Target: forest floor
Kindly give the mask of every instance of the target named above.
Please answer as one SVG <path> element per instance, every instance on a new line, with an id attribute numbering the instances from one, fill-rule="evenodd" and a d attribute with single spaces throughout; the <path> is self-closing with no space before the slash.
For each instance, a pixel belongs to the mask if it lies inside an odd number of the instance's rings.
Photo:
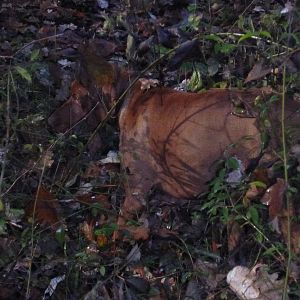
<path id="1" fill-rule="evenodd" d="M 274 128 L 265 113 L 274 102 L 291 99 L 300 103 L 300 23 L 299 2 L 270 1 L 134 0 L 67 0 L 63 1 L 31 0 L 16 1 L 2 0 L 0 6 L 0 131 L 0 160 L 2 167 L 0 175 L 0 299 L 211 299 L 300 299 L 300 224 L 299 215 L 300 175 L 299 171 L 300 149 L 297 130 L 282 126 L 281 120 Z M 141 241 L 129 235 L 118 240 L 113 238 L 118 227 L 117 220 L 124 195 L 124 175 L 118 153 L 119 133 L 117 114 L 122 101 L 102 124 L 99 132 L 78 113 L 75 126 L 69 122 L 69 111 L 63 111 L 56 120 L 49 117 L 67 101 L 71 103 L 87 95 L 97 97 L 106 87 L 116 83 L 112 63 L 117 64 L 133 76 L 159 80 L 161 84 L 180 90 L 198 92 L 212 88 L 251 88 L 272 87 L 275 95 L 259 107 L 263 142 L 267 141 L 274 134 L 280 142 L 277 146 L 271 144 L 256 168 L 243 176 L 234 185 L 227 177 L 234 171 L 240 171 L 236 160 L 231 158 L 221 162 L 219 171 L 209 185 L 209 191 L 196 199 L 172 201 L 155 190 L 149 197 L 148 222 L 151 229 L 149 235 Z M 131 225 L 139 225 L 134 219 Z M 94 131 L 96 137 L 90 141 Z M 242 287 L 247 280 L 247 288 Z"/>

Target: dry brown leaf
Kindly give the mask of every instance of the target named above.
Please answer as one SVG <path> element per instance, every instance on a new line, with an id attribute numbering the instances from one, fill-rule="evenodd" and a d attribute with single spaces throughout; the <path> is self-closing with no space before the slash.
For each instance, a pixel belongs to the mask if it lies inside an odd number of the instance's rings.
<path id="1" fill-rule="evenodd" d="M 103 167 L 99 162 L 91 161 L 89 164 L 82 177 L 85 178 L 95 178 L 100 176 L 101 172 L 101 170 Z"/>
<path id="2" fill-rule="evenodd" d="M 245 195 L 246 198 L 249 199 L 248 201 L 254 199 L 260 194 L 260 192 L 259 188 L 255 185 L 250 183 L 250 186 L 247 191 Z M 246 199 L 243 201 L 246 202 Z M 249 203 L 248 204 L 249 206 Z"/>
<path id="3" fill-rule="evenodd" d="M 251 81 L 260 79 L 264 77 L 268 74 L 271 73 L 272 69 L 271 67 L 265 66 L 265 62 L 264 59 L 262 59 L 256 63 L 248 74 L 246 80 L 245 78 L 245 83 L 247 83 Z"/>
<path id="4" fill-rule="evenodd" d="M 28 218 L 32 218 L 35 212 L 34 218 L 38 223 L 49 225 L 55 230 L 61 225 L 60 220 L 58 216 L 58 212 L 60 207 L 56 197 L 48 190 L 42 186 L 37 190 L 36 196 L 31 200 L 26 209 L 26 214 Z"/>
<path id="5" fill-rule="evenodd" d="M 206 261 L 202 261 L 201 259 L 197 259 L 197 260 L 194 266 L 194 271 L 199 272 L 201 273 L 199 274 L 204 274 L 203 279 L 207 285 L 208 286 L 212 289 L 215 289 L 217 286 L 226 276 L 225 274 L 220 273 L 220 271 L 217 264 Z"/>
<path id="6" fill-rule="evenodd" d="M 275 217 L 282 216 L 282 213 L 284 201 L 284 194 L 286 189 L 286 185 L 284 180 L 281 178 L 277 178 L 277 182 L 269 188 L 266 191 L 264 195 L 261 200 L 262 203 L 269 206 L 269 216 L 272 221 Z"/>
<path id="7" fill-rule="evenodd" d="M 257 265 L 250 270 L 246 267 L 241 266 L 237 266 L 230 271 L 227 276 L 227 282 L 232 290 L 238 295 L 239 299 L 246 300 L 282 300 L 283 284 L 283 280 L 277 280 L 278 276 L 278 273 L 269 274 L 263 269 L 263 265 Z"/>
<path id="8" fill-rule="evenodd" d="M 149 238 L 150 232 L 148 228 L 141 226 L 135 227 L 137 226 L 128 226 L 125 228 L 123 228 L 123 230 L 126 229 L 126 231 L 128 231 L 131 237 L 135 240 L 147 240 Z"/>
<path id="9" fill-rule="evenodd" d="M 48 123 L 55 131 L 63 133 L 68 130 L 88 113 L 92 107 L 91 103 L 88 102 L 88 91 L 76 80 L 71 83 L 71 97 L 51 115 L 48 119 Z"/>
<path id="10" fill-rule="evenodd" d="M 87 223 L 89 222 L 85 221 L 84 220 L 83 224 L 81 224 L 80 228 L 82 232 L 87 240 L 92 242 L 93 241 L 95 240 L 94 231 L 94 222 Z"/>
<path id="11" fill-rule="evenodd" d="M 228 240 L 228 250 L 231 251 L 232 251 L 239 245 L 241 237 L 241 231 L 242 231 L 240 226 L 237 222 L 233 221 L 232 221 L 227 224 Z"/>
<path id="12" fill-rule="evenodd" d="M 163 238 L 167 238 L 172 236 L 176 236 L 178 235 L 178 231 L 177 233 L 176 231 L 165 228 L 159 228 L 157 232 L 158 235 Z"/>
<path id="13" fill-rule="evenodd" d="M 87 194 L 78 195 L 77 194 L 76 199 L 81 203 L 89 205 L 97 203 L 101 205 L 103 208 L 108 209 L 111 207 L 108 196 L 103 194 L 97 195 L 93 193 L 85 193 Z"/>
<path id="14" fill-rule="evenodd" d="M 291 226 L 291 243 L 293 252 L 297 255 L 300 255 L 300 222 L 296 222 L 298 223 L 292 223 Z M 280 218 L 280 228 L 283 235 L 283 237 L 287 244 L 288 240 L 288 222 L 287 218 Z"/>

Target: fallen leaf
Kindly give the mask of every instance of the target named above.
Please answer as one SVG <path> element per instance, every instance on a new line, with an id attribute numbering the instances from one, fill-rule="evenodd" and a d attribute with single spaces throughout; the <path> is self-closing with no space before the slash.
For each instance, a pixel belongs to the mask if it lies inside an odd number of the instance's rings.
<path id="1" fill-rule="evenodd" d="M 71 96 L 65 103 L 52 113 L 48 119 L 48 124 L 57 132 L 63 133 L 70 129 L 75 124 L 87 114 L 92 108 L 91 104 L 88 99 L 88 91 L 76 80 L 71 83 Z"/>
<path id="2" fill-rule="evenodd" d="M 227 281 L 232 291 L 234 291 L 240 299 L 245 300 L 281 300 L 283 291 L 283 280 L 277 280 L 278 276 L 278 273 L 268 274 L 267 272 L 263 267 L 263 265 L 255 265 L 252 269 L 242 266 L 237 266 L 232 269 L 227 275 Z"/>
<path id="3" fill-rule="evenodd" d="M 104 209 L 109 209 L 111 206 L 107 195 L 99 194 L 99 195 L 92 193 L 83 193 L 85 194 L 77 195 L 76 196 L 76 200 L 80 202 L 81 203 L 89 205 L 97 203 L 101 205 L 101 207 L 106 208 Z"/>
<path id="4" fill-rule="evenodd" d="M 57 230 L 61 223 L 59 216 L 58 218 L 58 213 L 60 206 L 55 196 L 43 186 L 37 189 L 36 195 L 29 203 L 26 208 L 26 212 L 27 218 L 32 218 L 39 223 L 49 225 L 51 225 L 52 229 Z"/>
<path id="5" fill-rule="evenodd" d="M 207 285 L 208 286 L 212 289 L 216 288 L 221 281 L 227 276 L 224 274 L 219 273 L 218 265 L 217 264 L 201 260 L 202 259 L 197 259 L 197 260 L 194 266 L 194 271 L 198 272 L 206 276 L 203 276 L 203 279 Z"/>
<path id="6" fill-rule="evenodd" d="M 232 221 L 227 224 L 228 240 L 228 249 L 229 251 L 233 251 L 240 243 L 241 237 L 241 231 L 242 231 L 240 226 L 237 222 L 233 221 Z"/>
<path id="7" fill-rule="evenodd" d="M 295 222 L 294 224 L 292 220 L 291 222 L 292 222 L 290 230 L 291 232 L 291 243 L 292 249 L 295 254 L 299 256 L 300 254 L 300 222 Z M 287 218 L 280 218 L 280 228 L 284 239 L 287 244 L 288 241 L 288 222 Z"/>
<path id="8" fill-rule="evenodd" d="M 256 63 L 248 74 L 246 80 L 245 78 L 245 83 L 247 83 L 251 81 L 260 79 L 264 77 L 272 71 L 272 68 L 270 67 L 265 66 L 265 63 L 264 59 L 262 59 Z"/>
<path id="9" fill-rule="evenodd" d="M 95 240 L 94 229 L 95 225 L 94 227 L 94 222 L 87 223 L 89 222 L 85 221 L 84 220 L 83 224 L 81 224 L 80 228 L 82 232 L 87 240 L 92 242 L 93 241 Z"/>
<path id="10" fill-rule="evenodd" d="M 54 278 L 52 278 L 50 282 L 48 287 L 47 288 L 44 293 L 43 299 L 47 298 L 52 296 L 52 295 L 55 291 L 57 287 L 57 286 L 60 282 L 65 280 L 65 275 L 61 275 L 63 276 L 58 276 Z"/>
<path id="11" fill-rule="evenodd" d="M 97 239 L 96 237 L 98 247 L 100 247 L 100 248 L 108 244 L 108 240 L 107 236 L 103 235 L 105 234 L 103 234 L 97 235 Z"/>
<path id="12" fill-rule="evenodd" d="M 285 181 L 281 178 L 277 178 L 277 182 L 269 188 L 266 191 L 264 195 L 261 200 L 262 203 L 269 206 L 269 216 L 271 220 L 278 216 L 282 216 L 282 211 L 284 202 L 284 194 L 286 190 L 286 186 Z"/>

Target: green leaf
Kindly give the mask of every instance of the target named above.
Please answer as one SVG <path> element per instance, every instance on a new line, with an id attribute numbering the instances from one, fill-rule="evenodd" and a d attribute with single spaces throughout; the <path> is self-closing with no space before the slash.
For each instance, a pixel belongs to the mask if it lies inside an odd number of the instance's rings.
<path id="1" fill-rule="evenodd" d="M 112 235 L 114 231 L 116 231 L 118 227 L 117 224 L 113 223 L 109 224 L 107 224 L 103 225 L 103 227 L 99 229 L 97 229 L 95 230 L 95 234 L 96 236 L 101 235 L 106 235 L 104 236 L 108 237 Z"/>
<path id="2" fill-rule="evenodd" d="M 260 31 L 258 34 L 259 37 L 266 37 L 270 39 L 272 39 L 272 38 L 271 34 L 267 31 Z"/>
<path id="3" fill-rule="evenodd" d="M 208 74 L 209 76 L 213 76 L 218 72 L 219 68 L 219 62 L 216 60 L 212 58 L 209 58 L 207 61 L 208 70 Z"/>
<path id="4" fill-rule="evenodd" d="M 27 83 L 32 83 L 32 80 L 31 76 L 28 71 L 24 68 L 19 66 L 15 66 L 15 69 L 19 75 L 23 78 L 29 82 Z"/>
<path id="5" fill-rule="evenodd" d="M 261 31 L 259 32 L 248 32 L 243 35 L 239 38 L 238 43 L 242 42 L 243 41 L 250 38 L 261 37 L 265 37 L 271 39 L 272 39 L 272 38 L 271 34 L 267 31 Z"/>
<path id="6" fill-rule="evenodd" d="M 239 43 L 247 39 L 252 38 L 253 38 L 254 35 L 255 37 L 255 33 L 253 32 L 248 32 L 244 34 L 239 38 L 238 43 Z"/>
<path id="7" fill-rule="evenodd" d="M 8 233 L 6 232 L 7 230 L 6 221 L 2 218 L 0 218 L 0 235 Z"/>
<path id="8" fill-rule="evenodd" d="M 259 223 L 259 215 L 257 209 L 255 207 L 251 206 L 252 207 L 249 207 L 247 214 L 248 219 L 249 219 L 256 225 L 260 224 Z"/>
<path id="9" fill-rule="evenodd" d="M 204 37 L 205 39 L 214 41 L 219 43 L 223 43 L 223 40 L 218 36 L 213 34 L 209 34 L 211 35 L 208 35 Z"/>
<path id="10" fill-rule="evenodd" d="M 99 271 L 101 275 L 102 276 L 104 277 L 106 273 L 106 269 L 105 266 L 102 265 L 102 267 L 101 265 Z"/>
<path id="11" fill-rule="evenodd" d="M 214 47 L 214 49 L 216 53 L 229 54 L 236 48 L 236 45 L 232 44 L 220 43 L 216 43 Z"/>
<path id="12" fill-rule="evenodd" d="M 226 164 L 227 168 L 231 169 L 236 170 L 239 168 L 239 163 L 237 159 L 233 157 L 231 157 L 227 159 Z"/>
<path id="13" fill-rule="evenodd" d="M 202 86 L 202 80 L 200 71 L 198 69 L 193 71 L 191 78 L 189 81 L 187 86 L 189 90 L 193 91 L 194 92 L 200 90 Z"/>
<path id="14" fill-rule="evenodd" d="M 258 187 L 261 188 L 266 188 L 267 187 L 266 184 L 260 181 L 253 181 L 249 184 L 252 186 Z"/>
<path id="15" fill-rule="evenodd" d="M 32 62 L 37 60 L 39 56 L 40 50 L 38 49 L 34 49 L 31 54 L 30 58 L 30 62 L 31 60 Z"/>
<path id="16" fill-rule="evenodd" d="M 60 245 L 61 246 L 63 247 L 65 242 L 65 231 L 63 227 L 61 227 L 57 229 L 55 233 L 55 237 L 58 242 Z"/>
<path id="17" fill-rule="evenodd" d="M 221 220 L 225 223 L 227 223 L 229 219 L 229 214 L 228 207 L 226 206 L 222 208 L 222 213 Z"/>

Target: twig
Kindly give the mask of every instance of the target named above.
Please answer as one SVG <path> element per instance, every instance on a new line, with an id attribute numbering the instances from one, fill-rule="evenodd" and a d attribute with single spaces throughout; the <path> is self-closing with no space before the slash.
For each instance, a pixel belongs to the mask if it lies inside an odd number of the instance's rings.
<path id="1" fill-rule="evenodd" d="M 291 241 L 291 220 L 290 211 L 291 213 L 290 204 L 289 194 L 287 191 L 286 195 L 287 217 L 287 246 L 288 254 L 284 284 L 283 296 L 283 300 L 287 300 L 288 298 L 288 281 L 290 273 L 290 268 L 292 256 Z M 285 101 L 286 85 L 285 87 L 286 81 L 286 64 L 284 64 L 283 69 L 283 73 L 282 96 L 282 102 L 281 123 L 282 139 L 283 155 L 284 173 L 284 177 L 285 183 L 288 187 L 288 173 L 287 168 L 288 170 L 287 161 L 286 136 L 285 135 Z"/>
<path id="2" fill-rule="evenodd" d="M 7 86 L 6 105 L 6 116 L 5 121 L 6 125 L 5 144 L 3 150 L 3 157 L 1 163 L 2 163 L 2 167 L 0 177 L 0 195 L 1 195 L 3 184 L 4 177 L 7 160 L 6 161 L 9 146 L 10 134 L 10 126 L 11 122 L 10 115 L 10 103 L 11 105 L 10 98 L 10 70 L 8 73 L 7 82 Z"/>
<path id="3" fill-rule="evenodd" d="M 7 55 L 0 55 L 0 58 L 5 59 L 13 59 L 17 54 L 21 52 L 25 49 L 33 44 L 46 40 L 54 39 L 58 37 L 63 35 L 63 33 L 59 33 L 61 34 L 57 34 L 50 36 L 34 40 L 26 44 L 15 52 L 14 54 L 9 56 Z"/>

